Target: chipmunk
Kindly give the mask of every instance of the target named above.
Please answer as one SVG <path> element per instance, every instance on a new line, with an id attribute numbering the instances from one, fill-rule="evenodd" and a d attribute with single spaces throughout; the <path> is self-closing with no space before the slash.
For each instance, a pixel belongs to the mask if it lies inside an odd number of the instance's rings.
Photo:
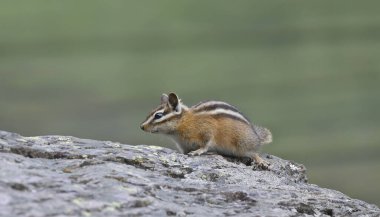
<path id="1" fill-rule="evenodd" d="M 180 152 L 193 156 L 202 154 L 209 151 L 214 151 L 222 155 L 238 157 L 248 157 L 255 161 L 262 169 L 268 169 L 269 163 L 265 161 L 258 155 L 257 150 L 261 145 L 271 143 L 272 141 L 272 134 L 268 129 L 252 124 L 246 117 L 233 106 L 227 103 L 219 101 L 205 101 L 191 107 L 185 106 L 174 92 L 168 95 L 164 94 L 161 97 L 161 102 L 159 106 L 152 111 L 141 125 L 140 128 L 147 132 L 164 134 L 170 136 L 175 142 Z"/>

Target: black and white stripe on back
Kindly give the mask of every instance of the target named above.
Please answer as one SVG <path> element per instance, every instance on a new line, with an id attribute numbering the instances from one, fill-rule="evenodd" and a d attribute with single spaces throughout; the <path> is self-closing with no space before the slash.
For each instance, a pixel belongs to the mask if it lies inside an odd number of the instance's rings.
<path id="1" fill-rule="evenodd" d="M 229 118 L 243 122 L 249 125 L 251 125 L 251 123 L 249 119 L 244 116 L 241 112 L 239 112 L 237 108 L 227 103 L 220 101 L 204 101 L 206 102 L 201 102 L 191 108 L 195 114 L 202 114 L 211 115 L 217 117 L 224 117 Z"/>

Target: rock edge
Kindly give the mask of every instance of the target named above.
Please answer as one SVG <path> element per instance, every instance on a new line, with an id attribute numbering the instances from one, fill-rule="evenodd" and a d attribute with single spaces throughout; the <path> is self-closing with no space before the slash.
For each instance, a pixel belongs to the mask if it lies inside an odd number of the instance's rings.
<path id="1" fill-rule="evenodd" d="M 351 198 L 337 191 L 323 188 L 307 183 L 306 170 L 303 165 L 268 155 L 263 156 L 272 164 L 271 171 L 263 171 L 244 163 L 244 160 L 229 158 L 214 154 L 191 157 L 166 148 L 142 145 L 135 146 L 106 141 L 100 141 L 64 136 L 23 137 L 18 134 L 0 131 L 0 216 L 238 216 L 380 216 L 380 211 L 377 206 Z"/>

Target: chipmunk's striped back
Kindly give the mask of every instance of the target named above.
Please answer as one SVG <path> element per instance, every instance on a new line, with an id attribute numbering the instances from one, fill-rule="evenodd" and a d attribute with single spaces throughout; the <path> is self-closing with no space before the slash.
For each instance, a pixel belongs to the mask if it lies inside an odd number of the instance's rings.
<path id="1" fill-rule="evenodd" d="M 272 136 L 269 130 L 265 128 L 252 124 L 250 120 L 245 116 L 235 107 L 225 102 L 219 101 L 215 101 L 209 100 L 211 101 L 204 101 L 199 103 L 191 108 L 191 109 L 195 115 L 208 115 L 212 116 L 216 118 L 230 118 L 244 123 L 250 126 L 254 132 L 260 139 L 262 142 L 262 144 L 266 144 L 272 142 Z"/>
<path id="2" fill-rule="evenodd" d="M 220 101 L 205 101 L 199 103 L 191 108 L 191 109 L 195 115 L 200 114 L 210 115 L 215 117 L 218 118 L 229 118 L 240 121 L 247 124 L 247 125 L 251 125 L 251 123 L 249 119 L 244 116 L 241 112 L 239 112 L 237 108 L 227 103 Z"/>

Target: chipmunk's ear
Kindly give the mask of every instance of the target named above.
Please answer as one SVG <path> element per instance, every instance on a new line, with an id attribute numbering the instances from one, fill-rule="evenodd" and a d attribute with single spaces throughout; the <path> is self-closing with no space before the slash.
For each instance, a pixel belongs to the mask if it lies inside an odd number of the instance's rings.
<path id="1" fill-rule="evenodd" d="M 162 94 L 161 99 L 161 104 L 163 104 L 167 103 L 169 98 L 168 95 L 164 94 Z"/>
<path id="2" fill-rule="evenodd" d="M 178 111 L 179 100 L 177 95 L 174 93 L 170 93 L 168 97 L 169 104 L 174 110 Z"/>

